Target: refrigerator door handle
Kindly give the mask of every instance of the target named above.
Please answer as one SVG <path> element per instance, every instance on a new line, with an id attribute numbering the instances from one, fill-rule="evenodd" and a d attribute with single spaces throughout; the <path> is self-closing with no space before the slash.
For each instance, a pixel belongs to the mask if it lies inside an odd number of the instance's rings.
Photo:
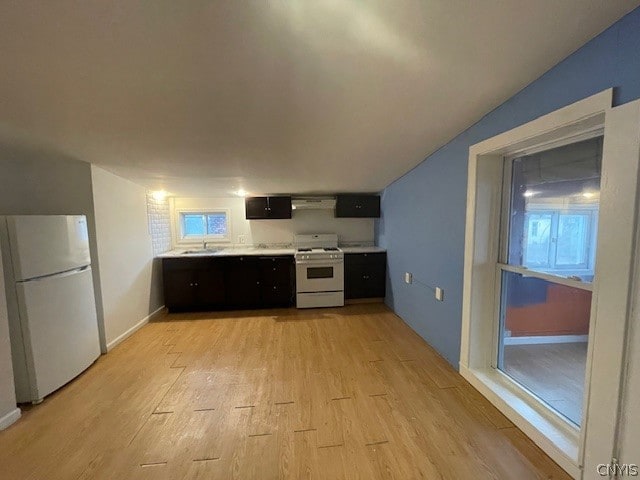
<path id="1" fill-rule="evenodd" d="M 80 273 L 90 269 L 90 265 L 86 265 L 81 267 L 76 268 L 62 272 L 32 278 L 15 282 L 18 283 L 24 283 L 37 281 L 41 281 L 55 277 L 60 278 L 66 277 Z"/>

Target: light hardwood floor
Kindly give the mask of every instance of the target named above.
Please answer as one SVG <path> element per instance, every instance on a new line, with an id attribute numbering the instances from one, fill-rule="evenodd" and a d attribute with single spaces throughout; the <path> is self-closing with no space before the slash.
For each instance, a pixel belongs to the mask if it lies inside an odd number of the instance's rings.
<path id="1" fill-rule="evenodd" d="M 504 347 L 504 371 L 513 378 L 527 388 L 541 399 L 577 425 L 581 424 L 587 350 L 587 342 L 579 343 L 539 344 L 523 345 L 510 345 Z"/>
<path id="2" fill-rule="evenodd" d="M 25 413 L 23 419 L 0 434 L 0 478 L 5 479 L 277 479 L 378 479 L 485 479 L 569 478 L 560 468 L 467 383 L 415 333 L 382 304 L 307 311 L 291 310 L 169 315 L 144 327 L 100 360 L 82 376 Z"/>

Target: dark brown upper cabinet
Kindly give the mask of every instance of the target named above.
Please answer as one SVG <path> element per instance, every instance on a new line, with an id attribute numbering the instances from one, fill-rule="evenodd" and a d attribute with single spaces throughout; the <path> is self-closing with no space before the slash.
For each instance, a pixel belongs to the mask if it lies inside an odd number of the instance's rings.
<path id="1" fill-rule="evenodd" d="M 245 198 L 245 205 L 246 219 L 250 220 L 265 219 L 290 219 L 292 214 L 291 201 L 291 196 L 266 196 L 264 197 L 249 197 Z"/>
<path id="2" fill-rule="evenodd" d="M 365 218 L 380 218 L 380 196 L 376 195 L 356 194 L 342 194 L 337 196 L 335 217 Z"/>

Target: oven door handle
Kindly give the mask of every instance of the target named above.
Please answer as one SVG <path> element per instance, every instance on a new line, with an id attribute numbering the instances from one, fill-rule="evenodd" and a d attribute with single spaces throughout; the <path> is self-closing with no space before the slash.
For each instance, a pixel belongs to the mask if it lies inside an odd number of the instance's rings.
<path id="1" fill-rule="evenodd" d="M 318 260 L 314 261 L 304 260 L 297 260 L 296 265 L 306 266 L 304 265 L 312 266 L 322 266 L 337 265 L 344 264 L 344 260 Z"/>

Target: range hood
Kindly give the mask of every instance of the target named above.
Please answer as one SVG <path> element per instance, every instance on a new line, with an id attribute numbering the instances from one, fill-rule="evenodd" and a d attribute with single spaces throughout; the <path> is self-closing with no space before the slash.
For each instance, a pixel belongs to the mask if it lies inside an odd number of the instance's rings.
<path id="1" fill-rule="evenodd" d="M 336 203 L 335 197 L 293 197 L 292 200 L 292 210 L 331 209 L 335 209 Z"/>

